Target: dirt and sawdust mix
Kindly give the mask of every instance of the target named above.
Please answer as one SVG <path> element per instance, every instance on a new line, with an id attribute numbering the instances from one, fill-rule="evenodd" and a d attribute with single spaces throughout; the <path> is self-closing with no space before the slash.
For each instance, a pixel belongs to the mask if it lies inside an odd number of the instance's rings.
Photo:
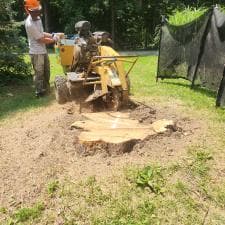
<path id="1" fill-rule="evenodd" d="M 11 119 L 9 123 L 1 123 L 0 129 L 0 205 L 7 207 L 16 207 L 21 204 L 31 204 L 37 201 L 40 195 L 46 191 L 46 186 L 50 180 L 61 180 L 66 179 L 79 180 L 89 176 L 96 176 L 97 179 L 110 179 L 110 177 L 121 172 L 125 166 L 132 164 L 145 165 L 151 162 L 160 162 L 164 163 L 175 161 L 184 154 L 185 147 L 191 144 L 200 135 L 205 132 L 204 126 L 201 121 L 197 121 L 182 114 L 174 105 L 166 108 L 155 107 L 151 107 L 147 105 L 139 104 L 136 108 L 123 111 L 121 115 L 126 115 L 125 120 L 133 121 L 128 124 L 137 123 L 140 129 L 150 129 L 153 134 L 138 138 L 132 137 L 130 141 L 125 140 L 118 143 L 114 142 L 97 140 L 85 142 L 81 140 L 81 134 L 88 129 L 71 126 L 74 123 L 83 123 L 80 121 L 87 121 L 87 115 L 79 114 L 79 106 L 71 103 L 64 105 L 59 105 L 55 103 L 47 107 L 18 115 Z M 151 125 L 152 123 L 165 119 L 173 122 L 167 126 L 163 132 L 153 132 Z M 98 125 L 95 133 L 101 133 L 101 129 L 102 123 L 98 121 Z M 131 130 L 132 126 L 125 127 Z M 130 133 L 136 133 L 135 129 Z M 102 117 L 96 118 L 96 121 Z"/>

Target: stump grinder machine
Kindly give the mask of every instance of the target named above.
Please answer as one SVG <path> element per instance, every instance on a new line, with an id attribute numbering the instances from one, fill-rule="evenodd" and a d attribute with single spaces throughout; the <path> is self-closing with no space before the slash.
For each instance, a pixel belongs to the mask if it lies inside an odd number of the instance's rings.
<path id="1" fill-rule="evenodd" d="M 137 56 L 121 56 L 111 47 L 112 42 L 107 32 L 96 32 L 92 34 L 90 31 L 91 26 L 89 21 L 81 21 L 75 24 L 75 28 L 78 33 L 72 40 L 65 36 L 59 40 L 55 47 L 55 49 L 58 54 L 59 61 L 63 68 L 65 75 L 57 75 L 55 79 L 55 89 L 56 99 L 58 103 L 62 104 L 68 101 L 74 101 L 82 104 L 87 103 L 91 103 L 93 104 L 101 102 L 101 104 L 109 110 L 117 111 L 120 107 L 128 102 L 130 85 L 128 75 L 138 59 Z M 124 63 L 129 63 L 129 67 L 125 73 Z"/>

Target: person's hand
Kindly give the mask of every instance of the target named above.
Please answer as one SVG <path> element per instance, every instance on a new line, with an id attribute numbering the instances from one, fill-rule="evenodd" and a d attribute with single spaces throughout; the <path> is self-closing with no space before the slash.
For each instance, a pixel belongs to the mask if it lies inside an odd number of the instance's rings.
<path id="1" fill-rule="evenodd" d="M 60 39 L 57 35 L 58 34 L 54 34 L 53 36 L 53 40 L 54 40 L 56 44 Z"/>

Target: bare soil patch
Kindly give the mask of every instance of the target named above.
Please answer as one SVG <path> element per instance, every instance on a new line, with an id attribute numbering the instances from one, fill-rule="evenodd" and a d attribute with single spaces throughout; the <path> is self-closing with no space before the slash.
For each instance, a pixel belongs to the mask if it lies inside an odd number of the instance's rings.
<path id="1" fill-rule="evenodd" d="M 98 144 L 89 147 L 88 155 L 82 145 L 77 142 L 77 136 L 80 131 L 75 129 L 71 129 L 70 125 L 77 120 L 82 119 L 78 106 L 71 103 L 62 106 L 55 103 L 49 107 L 43 108 L 35 112 L 30 112 L 24 113 L 22 118 L 10 119 L 10 123 L 2 124 L 0 129 L 0 206 L 15 208 L 21 204 L 29 204 L 37 201 L 42 194 L 46 192 L 46 186 L 50 180 L 62 180 L 64 179 L 79 180 L 89 176 L 96 176 L 97 179 L 106 179 L 121 172 L 124 167 L 130 164 L 144 165 L 151 162 L 171 163 L 175 162 L 185 155 L 185 148 L 197 141 L 199 136 L 206 132 L 206 125 L 199 120 L 183 115 L 179 109 L 179 106 L 173 105 L 164 108 L 141 105 L 134 109 L 130 109 L 131 117 L 137 119 L 143 123 L 151 123 L 158 119 L 173 119 L 177 126 L 171 128 L 168 132 L 150 137 L 141 142 L 135 142 L 126 146 L 127 151 L 117 151 L 114 145 Z"/>

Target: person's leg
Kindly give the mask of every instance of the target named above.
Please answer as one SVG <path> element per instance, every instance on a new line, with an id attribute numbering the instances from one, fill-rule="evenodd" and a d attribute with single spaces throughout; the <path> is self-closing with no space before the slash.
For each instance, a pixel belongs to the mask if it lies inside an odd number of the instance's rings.
<path id="1" fill-rule="evenodd" d="M 33 66 L 34 72 L 34 79 L 35 89 L 36 96 L 40 96 L 45 92 L 44 85 L 44 55 L 31 55 L 31 61 Z"/>
<path id="2" fill-rule="evenodd" d="M 50 81 L 50 64 L 48 54 L 45 54 L 44 57 L 44 88 L 45 88 L 47 93 L 51 92 L 50 91 L 50 84 L 49 79 Z"/>

